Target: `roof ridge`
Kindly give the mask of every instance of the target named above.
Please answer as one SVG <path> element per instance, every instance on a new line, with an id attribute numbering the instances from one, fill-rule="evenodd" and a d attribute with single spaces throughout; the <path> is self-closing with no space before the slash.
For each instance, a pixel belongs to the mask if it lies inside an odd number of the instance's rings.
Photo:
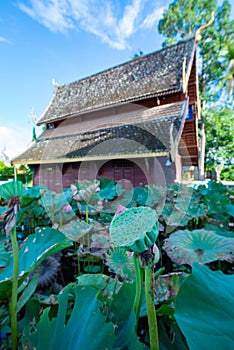
<path id="1" fill-rule="evenodd" d="M 182 70 L 185 55 L 187 59 L 186 64 L 187 66 L 193 57 L 196 48 L 195 37 L 193 36 L 176 43 L 176 44 L 166 47 L 143 56 L 112 67 L 70 83 L 62 85 L 57 88 L 49 104 L 38 121 L 38 125 L 64 118 L 89 111 L 93 111 L 117 105 L 136 101 L 143 98 L 152 97 L 182 90 L 181 81 L 183 74 Z"/>
<path id="2" fill-rule="evenodd" d="M 171 49 L 176 46 L 180 45 L 191 40 L 194 40 L 195 43 L 195 35 L 191 35 L 169 46 L 163 47 L 158 50 L 153 51 L 143 55 L 140 57 L 126 61 L 122 63 L 117 64 L 113 66 L 100 71 L 99 72 L 88 75 L 80 79 L 74 80 L 74 81 L 67 84 L 63 84 L 59 86 L 58 85 L 58 89 L 65 87 L 67 87 L 71 85 L 76 84 L 87 79 L 100 75 L 106 72 L 108 72 L 119 67 L 121 67 L 129 64 L 130 63 L 138 62 L 141 60 L 145 59 L 145 58 L 160 52 L 165 51 Z"/>

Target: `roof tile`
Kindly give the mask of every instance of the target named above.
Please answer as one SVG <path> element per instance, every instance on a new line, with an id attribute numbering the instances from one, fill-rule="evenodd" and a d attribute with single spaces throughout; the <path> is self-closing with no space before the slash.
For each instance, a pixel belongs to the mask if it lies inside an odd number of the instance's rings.
<path id="1" fill-rule="evenodd" d="M 40 124 L 80 114 L 86 112 L 99 109 L 129 101 L 134 101 L 145 96 L 153 96 L 164 93 L 181 90 L 183 62 L 186 57 L 186 73 L 193 57 L 195 45 L 194 37 L 177 44 L 138 58 L 91 76 L 69 84 L 58 87 L 54 96 L 50 103 L 38 122 Z"/>

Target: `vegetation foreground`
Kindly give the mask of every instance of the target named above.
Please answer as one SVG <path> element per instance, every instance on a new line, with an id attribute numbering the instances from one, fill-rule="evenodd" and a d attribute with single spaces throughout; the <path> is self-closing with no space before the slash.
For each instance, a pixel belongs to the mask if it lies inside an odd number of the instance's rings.
<path id="1" fill-rule="evenodd" d="M 232 266 L 234 241 L 233 222 L 234 212 L 233 191 L 219 183 L 210 181 L 207 186 L 199 186 L 196 190 L 180 184 L 175 184 L 162 188 L 151 185 L 124 190 L 122 186 L 106 178 L 95 182 L 83 181 L 60 193 L 55 193 L 42 186 L 25 189 L 20 181 L 7 183 L 0 187 L 1 206 L 0 211 L 0 349 L 35 349 L 39 350 L 70 349 L 102 350 L 107 349 L 197 349 L 232 349 L 234 340 L 233 330 L 234 308 L 233 301 L 234 279 Z"/>

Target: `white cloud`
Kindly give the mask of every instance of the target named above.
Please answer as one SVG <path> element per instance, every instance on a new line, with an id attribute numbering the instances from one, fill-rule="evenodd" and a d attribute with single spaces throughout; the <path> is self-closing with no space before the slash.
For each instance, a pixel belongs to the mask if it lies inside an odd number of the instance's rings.
<path id="1" fill-rule="evenodd" d="M 7 39 L 1 36 L 0 37 L 0 42 L 10 44 L 12 43 Z"/>
<path id="2" fill-rule="evenodd" d="M 156 28 L 157 22 L 162 16 L 164 11 L 171 0 L 157 0 L 156 5 L 150 0 L 60 0 L 29 0 L 29 6 L 22 2 L 18 4 L 19 8 L 29 16 L 46 27 L 51 31 L 65 33 L 71 30 L 84 30 L 100 38 L 104 42 L 117 49 L 122 50 L 128 47 L 128 39 L 138 30 Z"/>
<path id="3" fill-rule="evenodd" d="M 132 5 L 128 5 L 125 7 L 123 16 L 119 22 L 119 24 L 117 28 L 116 29 L 117 33 L 117 37 L 118 37 L 120 42 L 125 40 L 131 36 L 134 33 L 136 21 L 140 11 L 141 7 L 141 2 L 140 0 L 137 0 L 133 1 Z"/>
<path id="4" fill-rule="evenodd" d="M 1 151 L 4 150 L 7 155 L 10 159 L 14 157 L 18 154 L 26 149 L 26 148 L 30 143 L 30 138 L 32 134 L 32 131 L 28 128 L 23 128 L 16 126 L 8 127 L 10 126 L 0 126 L 0 158 L 1 156 Z"/>
<path id="5" fill-rule="evenodd" d="M 152 29 L 150 28 L 155 27 L 157 22 L 161 19 L 164 12 L 165 8 L 163 5 L 162 7 L 156 8 L 155 9 L 153 12 L 146 16 L 146 17 L 143 22 L 141 26 L 146 29 Z"/>
<path id="6" fill-rule="evenodd" d="M 42 24 L 46 27 L 53 32 L 61 31 L 59 32 L 65 32 L 69 29 L 74 28 L 72 21 L 69 16 L 71 15 L 70 10 L 69 1 L 63 0 L 51 0 L 47 1 L 41 0 L 31 0 L 31 8 L 23 3 L 19 3 L 19 8 L 28 15 Z"/>
<path id="7" fill-rule="evenodd" d="M 135 32 L 140 21 L 140 14 L 143 4 L 147 0 L 132 0 L 123 6 L 123 1 L 119 1 L 89 0 L 30 0 L 30 5 L 26 5 L 22 2 L 18 5 L 21 10 L 53 32 L 60 32 L 64 33 L 72 29 L 82 29 L 99 37 L 104 42 L 117 49 L 125 49 L 127 46 L 127 39 Z"/>

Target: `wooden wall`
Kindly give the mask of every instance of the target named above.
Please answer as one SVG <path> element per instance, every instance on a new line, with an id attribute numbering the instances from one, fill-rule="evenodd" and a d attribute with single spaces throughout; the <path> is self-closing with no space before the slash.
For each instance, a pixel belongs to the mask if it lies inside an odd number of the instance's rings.
<path id="1" fill-rule="evenodd" d="M 160 157 L 156 158 L 150 157 L 152 158 L 128 159 L 119 159 L 107 161 L 97 161 L 77 163 L 54 164 L 36 165 L 32 167 L 33 173 L 33 185 L 45 185 L 50 189 L 57 192 L 61 192 L 63 188 L 68 188 L 71 184 L 75 184 L 77 181 L 98 179 L 103 178 L 108 178 L 120 182 L 125 179 L 130 183 L 132 187 L 136 187 L 140 185 L 154 184 L 164 186 L 177 180 L 178 175 L 176 172 L 176 165 L 172 162 L 170 166 L 166 166 L 167 157 Z M 177 168 L 179 169 L 179 164 L 177 164 Z"/>

